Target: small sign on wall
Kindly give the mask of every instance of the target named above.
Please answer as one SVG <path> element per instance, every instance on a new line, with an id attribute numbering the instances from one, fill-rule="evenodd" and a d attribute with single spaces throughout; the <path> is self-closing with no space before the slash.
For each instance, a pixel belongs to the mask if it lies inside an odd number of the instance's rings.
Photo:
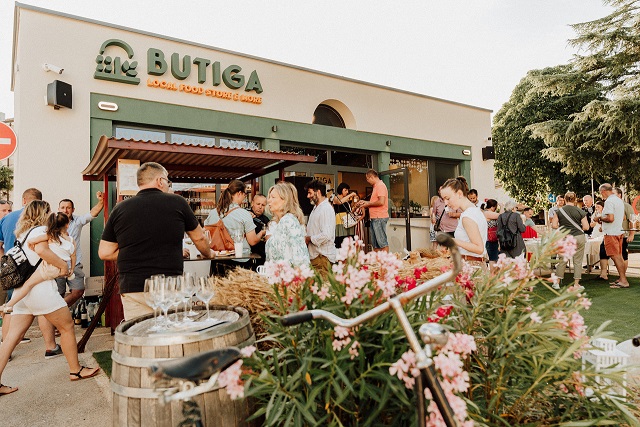
<path id="1" fill-rule="evenodd" d="M 118 159 L 117 166 L 117 187 L 118 197 L 123 196 L 131 196 L 136 195 L 139 189 L 137 183 L 137 171 L 140 166 L 140 160 Z"/>
<path id="2" fill-rule="evenodd" d="M 314 174 L 314 178 L 320 180 L 320 181 L 325 183 L 327 189 L 334 189 L 334 175 L 332 174 Z"/>

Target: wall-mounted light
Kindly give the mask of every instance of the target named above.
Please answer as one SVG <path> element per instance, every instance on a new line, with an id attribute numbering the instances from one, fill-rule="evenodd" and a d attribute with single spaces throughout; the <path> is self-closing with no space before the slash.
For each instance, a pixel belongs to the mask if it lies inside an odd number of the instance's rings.
<path id="1" fill-rule="evenodd" d="M 273 125 L 271 129 L 273 131 L 271 132 L 276 132 L 278 131 L 278 127 L 275 125 Z"/>
<path id="2" fill-rule="evenodd" d="M 391 145 L 391 140 L 387 140 L 386 142 L 386 146 L 390 147 Z"/>
<path id="3" fill-rule="evenodd" d="M 470 156 L 471 154 L 471 150 L 467 149 L 463 149 L 462 152 L 462 154 L 466 156 Z"/>
<path id="4" fill-rule="evenodd" d="M 114 103 L 110 102 L 100 101 L 98 104 L 98 108 L 105 111 L 110 111 L 114 112 L 118 110 L 118 105 Z"/>

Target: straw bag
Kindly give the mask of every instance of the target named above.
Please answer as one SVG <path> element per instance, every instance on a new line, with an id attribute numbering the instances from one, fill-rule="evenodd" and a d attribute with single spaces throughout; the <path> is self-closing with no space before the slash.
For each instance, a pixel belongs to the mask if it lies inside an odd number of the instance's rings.
<path id="1" fill-rule="evenodd" d="M 41 258 L 34 267 L 29 262 L 28 258 L 23 249 L 23 246 L 28 236 L 33 229 L 32 227 L 25 237 L 22 242 L 16 241 L 15 246 L 6 252 L 0 259 L 0 285 L 5 290 L 21 287 L 35 271 L 41 262 Z"/>

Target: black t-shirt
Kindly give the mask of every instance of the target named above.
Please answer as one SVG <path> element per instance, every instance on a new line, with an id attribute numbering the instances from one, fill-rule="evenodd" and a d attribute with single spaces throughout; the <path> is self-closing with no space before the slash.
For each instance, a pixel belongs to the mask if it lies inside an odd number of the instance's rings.
<path id="1" fill-rule="evenodd" d="M 185 232 L 195 230 L 199 224 L 194 214 L 185 199 L 178 195 L 165 193 L 158 189 L 153 188 L 142 190 L 135 196 L 116 205 L 111 213 L 103 231 L 102 240 L 118 243 L 119 253 L 117 263 L 119 271 L 119 284 L 121 293 L 142 292 L 144 288 L 144 280 L 154 274 L 179 275 L 183 273 L 182 243 Z"/>

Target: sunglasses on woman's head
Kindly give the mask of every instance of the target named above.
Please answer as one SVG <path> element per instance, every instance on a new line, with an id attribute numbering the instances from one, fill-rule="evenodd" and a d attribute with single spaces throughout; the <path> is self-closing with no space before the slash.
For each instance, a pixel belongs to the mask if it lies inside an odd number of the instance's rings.
<path id="1" fill-rule="evenodd" d="M 13 202 L 11 201 L 4 200 L 0 200 L 0 204 L 5 205 L 3 204 L 13 205 Z"/>

